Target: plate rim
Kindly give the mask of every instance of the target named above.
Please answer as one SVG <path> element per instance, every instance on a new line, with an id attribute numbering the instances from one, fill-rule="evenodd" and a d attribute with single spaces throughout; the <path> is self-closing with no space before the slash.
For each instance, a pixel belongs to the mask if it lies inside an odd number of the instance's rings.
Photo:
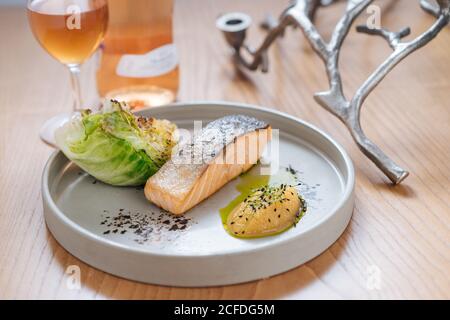
<path id="1" fill-rule="evenodd" d="M 202 100 L 198 101 L 178 102 L 173 104 L 142 109 L 136 112 L 138 115 L 153 109 L 164 109 L 173 107 L 198 106 L 209 107 L 213 105 L 225 107 L 229 106 L 250 109 L 254 111 L 272 114 L 291 120 L 309 129 L 318 133 L 332 144 L 339 152 L 343 159 L 348 175 L 344 185 L 343 195 L 338 203 L 329 210 L 333 214 L 328 214 L 316 222 L 314 226 L 295 236 L 278 242 L 268 243 L 263 246 L 255 248 L 248 248 L 233 252 L 227 252 L 200 254 L 178 254 L 149 251 L 148 249 L 129 246 L 104 238 L 82 227 L 70 219 L 56 204 L 50 192 L 49 176 L 51 165 L 59 155 L 64 154 L 59 150 L 55 150 L 51 155 L 47 161 L 44 168 L 41 181 L 42 197 L 51 210 L 54 217 L 58 218 L 65 226 L 77 232 L 80 236 L 107 246 L 111 249 L 125 250 L 130 253 L 156 257 L 186 258 L 187 259 L 209 257 L 207 258 L 221 257 L 225 255 L 238 255 L 251 252 L 254 253 L 272 249 L 277 246 L 283 245 L 292 241 L 297 241 L 307 236 L 330 219 L 346 205 L 348 200 L 352 197 L 355 186 L 355 175 L 353 163 L 350 157 L 342 146 L 329 135 L 315 126 L 299 118 L 278 110 L 251 104 L 237 102 L 210 100 Z M 66 160 L 70 163 L 69 159 Z"/>

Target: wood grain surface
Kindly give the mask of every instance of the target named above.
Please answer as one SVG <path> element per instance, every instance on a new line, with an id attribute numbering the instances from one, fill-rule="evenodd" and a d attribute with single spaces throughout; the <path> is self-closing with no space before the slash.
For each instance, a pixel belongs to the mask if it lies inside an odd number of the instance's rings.
<path id="1" fill-rule="evenodd" d="M 43 217 L 40 184 L 42 170 L 52 150 L 38 139 L 38 131 L 44 121 L 56 113 L 70 110 L 71 100 L 68 75 L 65 69 L 39 47 L 28 28 L 25 9 L 0 7 L 0 298 L 125 299 L 227 299 L 256 298 L 260 299 L 353 298 L 450 298 L 450 27 L 446 29 L 428 46 L 410 57 L 392 72 L 366 102 L 362 116 L 362 123 L 367 133 L 386 153 L 412 173 L 402 185 L 393 187 L 378 169 L 360 153 L 342 124 L 313 101 L 312 93 L 328 88 L 322 64 L 309 47 L 299 30 L 291 30 L 270 50 L 270 70 L 268 74 L 240 72 L 233 67 L 226 44 L 214 26 L 216 17 L 221 13 L 234 10 L 249 13 L 257 23 L 267 12 L 280 13 L 287 1 L 179 0 L 175 9 L 175 34 L 181 62 L 181 78 L 180 101 L 205 100 L 212 99 L 244 102 L 266 106 L 285 111 L 322 128 L 342 144 L 352 157 L 356 171 L 356 205 L 351 223 L 341 238 L 320 256 L 294 270 L 263 280 L 239 285 L 209 288 L 176 288 L 142 284 L 122 279 L 92 268 L 72 256 L 59 245 L 47 230 Z M 343 46 L 341 66 L 346 92 L 350 96 L 367 76 L 391 52 L 386 43 L 378 38 L 352 32 Z M 410 25 L 415 36 L 433 23 L 434 19 L 421 11 L 414 0 L 392 1 L 384 0 L 376 2 L 382 7 L 382 24 L 395 29 Z M 328 37 L 343 9 L 342 4 L 319 12 L 317 22 L 322 33 Z M 66 268 L 75 264 L 81 269 L 81 288 L 70 288 Z M 249 33 L 249 42 L 256 46 L 265 34 L 254 24 Z M 93 82 L 85 76 L 85 85 Z"/>

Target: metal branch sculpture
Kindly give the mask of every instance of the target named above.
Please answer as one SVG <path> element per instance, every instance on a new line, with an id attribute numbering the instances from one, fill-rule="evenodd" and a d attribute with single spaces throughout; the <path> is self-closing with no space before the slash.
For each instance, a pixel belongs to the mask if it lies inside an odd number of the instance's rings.
<path id="1" fill-rule="evenodd" d="M 440 7 L 435 5 L 428 0 L 421 0 L 420 3 L 421 7 L 427 12 L 433 15 L 433 16 L 438 17 L 440 13 Z"/>
<path id="2" fill-rule="evenodd" d="M 422 8 L 437 18 L 436 22 L 425 32 L 413 40 L 402 43 L 402 39 L 410 34 L 410 28 L 405 28 L 398 32 L 393 32 L 383 28 L 377 29 L 372 29 L 366 26 L 358 26 L 356 30 L 361 33 L 380 36 L 388 42 L 393 52 L 369 77 L 356 92 L 352 99 L 348 99 L 344 96 L 341 77 L 339 69 L 339 56 L 342 45 L 354 21 L 374 0 L 348 0 L 345 13 L 336 26 L 329 42 L 325 42 L 313 23 L 314 17 L 318 8 L 329 4 L 334 1 L 316 0 L 296 0 L 281 15 L 277 23 L 271 22 L 266 24 L 268 35 L 258 49 L 253 50 L 244 44 L 246 30 L 250 24 L 248 17 L 245 24 L 239 23 L 245 15 L 239 14 L 228 14 L 218 18 L 217 25 L 224 33 L 227 40 L 234 49 L 234 57 L 238 63 L 251 70 L 256 70 L 260 67 L 263 72 L 267 72 L 268 68 L 267 50 L 277 37 L 281 36 L 288 25 L 300 27 L 313 49 L 324 62 L 329 82 L 329 90 L 314 94 L 315 101 L 339 118 L 347 127 L 361 151 L 376 164 L 379 169 L 395 184 L 400 183 L 408 176 L 408 172 L 400 167 L 366 136 L 360 124 L 360 114 L 362 106 L 368 96 L 395 66 L 410 54 L 429 43 L 450 22 L 450 0 L 437 0 L 438 7 L 425 0 L 419 1 Z M 250 60 L 244 58 L 243 49 L 250 55 Z"/>

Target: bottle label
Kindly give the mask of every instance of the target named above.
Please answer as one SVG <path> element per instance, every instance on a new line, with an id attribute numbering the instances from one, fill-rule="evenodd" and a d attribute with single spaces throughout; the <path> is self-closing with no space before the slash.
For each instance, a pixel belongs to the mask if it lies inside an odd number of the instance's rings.
<path id="1" fill-rule="evenodd" d="M 127 54 L 122 56 L 117 66 L 116 71 L 117 75 L 125 77 L 138 78 L 144 78 L 160 76 L 169 72 L 176 68 L 178 64 L 178 61 L 175 44 L 168 44 L 157 48 L 145 54 L 140 55 L 134 54 Z"/>

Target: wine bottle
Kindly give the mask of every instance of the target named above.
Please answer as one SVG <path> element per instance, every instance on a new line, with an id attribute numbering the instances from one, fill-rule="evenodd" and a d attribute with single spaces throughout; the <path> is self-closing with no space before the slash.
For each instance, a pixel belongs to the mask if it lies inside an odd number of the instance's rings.
<path id="1" fill-rule="evenodd" d="M 99 69 L 97 73 L 97 83 L 100 96 L 127 102 L 132 109 L 138 109 L 143 107 L 167 104 L 175 100 L 179 83 L 179 69 L 176 49 L 173 40 L 172 28 L 173 0 L 109 0 L 109 26 L 102 47 L 102 51 Z"/>

